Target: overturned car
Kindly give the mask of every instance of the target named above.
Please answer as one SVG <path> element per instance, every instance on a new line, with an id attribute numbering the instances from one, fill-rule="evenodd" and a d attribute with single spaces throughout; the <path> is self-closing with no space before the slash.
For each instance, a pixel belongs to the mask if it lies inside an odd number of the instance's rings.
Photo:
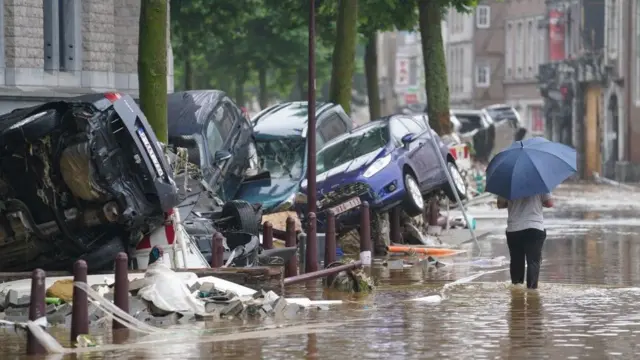
<path id="1" fill-rule="evenodd" d="M 274 255 L 283 260 L 295 254 L 296 248 L 267 250 L 262 249 L 259 236 L 262 228 L 262 205 L 235 199 L 238 189 L 247 181 L 265 181 L 269 184 L 270 172 L 258 173 L 254 160 L 256 151 L 250 121 L 224 92 L 215 90 L 195 90 L 170 94 L 168 103 L 169 125 L 170 161 L 174 166 L 174 175 L 181 201 L 177 207 L 185 233 L 210 263 L 212 238 L 217 231 L 224 235 L 224 260 L 231 266 L 251 266 L 259 264 L 274 264 Z"/>
<path id="2" fill-rule="evenodd" d="M 48 270 L 67 270 L 77 258 L 86 260 L 90 271 L 109 269 L 117 253 L 134 248 L 143 235 L 165 224 L 165 213 L 172 211 L 178 201 L 176 188 L 168 165 L 155 136 L 144 115 L 131 97 L 115 93 L 88 95 L 16 110 L 0 117 L 0 271 L 25 271 L 38 267 Z"/>

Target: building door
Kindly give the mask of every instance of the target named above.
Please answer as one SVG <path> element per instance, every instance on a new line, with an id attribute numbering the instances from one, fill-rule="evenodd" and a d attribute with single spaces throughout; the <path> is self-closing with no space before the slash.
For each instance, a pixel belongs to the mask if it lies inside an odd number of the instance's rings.
<path id="1" fill-rule="evenodd" d="M 585 95 L 584 138 L 584 177 L 588 179 L 592 178 L 594 172 L 601 174 L 601 163 L 599 119 L 600 115 L 600 110 L 601 88 L 596 85 L 590 85 L 586 87 Z"/>

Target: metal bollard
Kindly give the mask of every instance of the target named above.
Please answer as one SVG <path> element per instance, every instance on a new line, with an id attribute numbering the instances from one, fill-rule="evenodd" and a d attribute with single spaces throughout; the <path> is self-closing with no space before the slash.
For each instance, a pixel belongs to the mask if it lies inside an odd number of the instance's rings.
<path id="1" fill-rule="evenodd" d="M 117 256 L 115 262 L 115 274 L 114 297 L 114 304 L 124 312 L 129 313 L 129 290 L 128 267 L 128 257 L 126 253 L 120 252 Z M 114 319 L 113 321 L 112 328 L 114 330 L 126 328 L 124 325 Z"/>
<path id="2" fill-rule="evenodd" d="M 328 266 L 336 261 L 336 239 L 335 218 L 335 214 L 333 210 L 328 210 L 327 213 L 325 243 L 324 264 L 324 268 L 327 268 Z M 335 279 L 335 275 L 331 275 L 327 277 L 326 285 L 331 285 Z"/>
<path id="3" fill-rule="evenodd" d="M 401 242 L 401 238 L 400 221 L 401 209 L 397 206 L 392 208 L 389 215 L 390 217 L 390 238 L 392 244 L 395 243 L 397 244 Z"/>
<path id="4" fill-rule="evenodd" d="M 44 271 L 40 269 L 36 269 L 32 271 L 31 282 L 30 303 L 29 312 L 29 321 L 35 321 L 46 315 L 45 308 L 45 285 L 46 275 Z M 32 335 L 30 331 L 27 331 L 27 355 L 38 355 L 47 353 L 45 349 L 36 338 Z"/>
<path id="5" fill-rule="evenodd" d="M 212 255 L 211 260 L 211 268 L 219 268 L 223 266 L 224 247 L 223 244 L 224 236 L 220 232 L 216 232 L 212 237 L 212 241 L 211 252 Z"/>
<path id="6" fill-rule="evenodd" d="M 289 216 L 286 220 L 286 230 L 285 247 L 296 247 L 296 237 L 295 220 Z M 297 255 L 294 255 L 285 266 L 285 278 L 295 276 L 298 274 L 298 260 Z"/>
<path id="7" fill-rule="evenodd" d="M 364 266 L 370 266 L 372 261 L 371 256 L 371 251 L 372 247 L 371 240 L 371 232 L 370 211 L 370 207 L 368 202 L 364 201 L 361 206 L 360 229 L 360 259 Z"/>
<path id="8" fill-rule="evenodd" d="M 73 288 L 72 305 L 71 343 L 75 343 L 79 335 L 89 334 L 88 303 L 88 297 L 86 292 L 74 286 Z M 87 283 L 87 263 L 83 260 L 77 260 L 74 265 L 74 284 L 80 282 Z"/>
<path id="9" fill-rule="evenodd" d="M 439 210 L 439 206 L 437 198 L 432 198 L 429 203 L 428 214 L 428 225 L 431 226 L 438 226 Z"/>
<path id="10" fill-rule="evenodd" d="M 305 269 L 305 273 L 308 273 L 318 271 L 318 253 L 317 238 L 316 225 L 317 227 L 316 214 L 312 212 L 308 215 L 306 246 Z"/>
<path id="11" fill-rule="evenodd" d="M 272 249 L 273 247 L 273 228 L 271 222 L 268 221 L 263 224 L 263 233 L 262 246 L 265 250 Z"/>

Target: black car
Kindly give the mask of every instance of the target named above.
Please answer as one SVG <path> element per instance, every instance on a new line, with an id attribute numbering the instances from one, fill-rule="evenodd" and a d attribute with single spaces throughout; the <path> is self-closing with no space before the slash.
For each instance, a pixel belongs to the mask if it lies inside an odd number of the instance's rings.
<path id="1" fill-rule="evenodd" d="M 168 165 L 156 138 L 145 117 L 131 97 L 117 93 L 88 95 L 15 110 L 0 117 L 0 271 L 24 271 L 39 267 L 48 270 L 67 270 L 77 258 L 86 259 L 90 272 L 110 268 L 118 252 L 127 251 L 138 242 L 142 235 L 164 224 L 164 213 L 178 204 L 177 191 Z"/>
<path id="2" fill-rule="evenodd" d="M 260 205 L 233 199 L 243 181 L 263 177 L 269 178 L 268 172 L 256 175 L 250 172 L 252 159 L 255 155 L 251 124 L 242 112 L 224 92 L 215 90 L 197 90 L 169 94 L 168 106 L 169 143 L 175 152 L 179 153 L 179 148 L 186 149 L 188 162 L 195 165 L 198 170 L 180 169 L 180 165 L 176 166 L 178 173 L 175 179 L 182 201 L 178 208 L 186 232 L 193 238 L 205 257 L 210 257 L 212 235 L 219 230 L 226 238 L 228 250 L 242 246 L 235 254 L 236 259 L 242 259 L 242 265 L 249 265 L 257 258 L 262 216 Z M 175 164 L 185 164 L 186 161 L 176 160 Z M 231 255 L 227 250 L 226 256 Z"/>

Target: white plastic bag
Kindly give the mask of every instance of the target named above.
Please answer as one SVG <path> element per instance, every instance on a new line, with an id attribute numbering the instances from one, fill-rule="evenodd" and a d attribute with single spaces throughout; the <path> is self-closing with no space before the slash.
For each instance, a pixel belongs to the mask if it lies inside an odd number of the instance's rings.
<path id="1" fill-rule="evenodd" d="M 197 314 L 205 314 L 204 303 L 194 297 L 181 277 L 161 261 L 157 261 L 149 266 L 145 273 L 145 279 L 146 285 L 138 291 L 138 295 L 143 299 L 152 303 L 159 309 L 170 312 L 193 312 Z"/>

